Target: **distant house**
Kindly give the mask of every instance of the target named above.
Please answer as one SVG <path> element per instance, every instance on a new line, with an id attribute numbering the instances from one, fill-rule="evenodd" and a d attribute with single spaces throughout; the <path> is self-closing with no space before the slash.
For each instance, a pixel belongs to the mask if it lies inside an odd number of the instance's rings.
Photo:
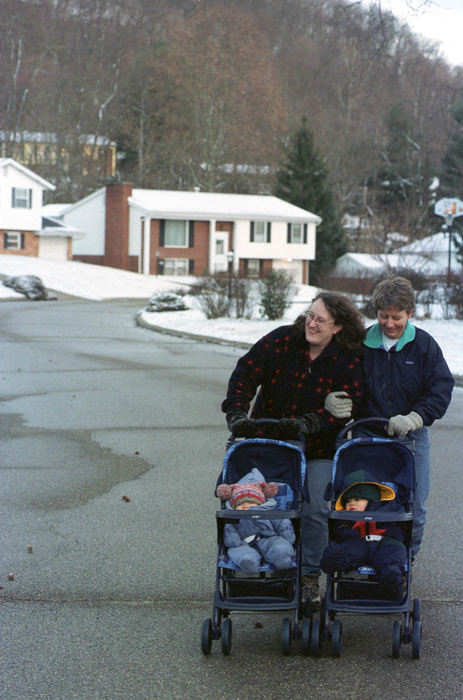
<path id="1" fill-rule="evenodd" d="M 50 178 L 56 174 L 58 163 L 60 169 L 67 173 L 69 167 L 71 152 L 78 151 L 83 175 L 96 174 L 101 177 L 114 177 L 116 173 L 116 143 L 100 136 L 85 134 L 60 137 L 56 133 L 23 131 L 19 132 L 0 131 L 0 156 L 13 158 L 23 165 L 39 171 L 45 170 Z"/>
<path id="2" fill-rule="evenodd" d="M 83 235 L 51 217 L 42 217 L 42 198 L 44 190 L 54 190 L 55 186 L 38 175 L 11 158 L 0 158 L 0 254 L 15 254 L 58 259 L 72 259 L 72 238 Z"/>
<path id="3" fill-rule="evenodd" d="M 75 260 L 130 270 L 145 274 L 186 275 L 199 275 L 230 270 L 244 277 L 262 277 L 270 269 L 283 269 L 289 271 L 298 283 L 308 283 L 308 261 L 315 258 L 316 226 L 321 222 L 320 217 L 273 196 L 137 189 L 128 184 L 108 185 L 61 211 L 61 218 L 65 223 L 85 232 L 85 238 L 76 242 L 73 251 Z"/>
<path id="4" fill-rule="evenodd" d="M 388 270 L 409 269 L 435 280 L 444 279 L 447 274 L 448 266 L 448 235 L 439 232 L 433 235 L 395 249 L 394 253 L 382 254 L 347 253 L 337 259 L 336 264 L 329 276 L 327 283 L 331 289 L 364 293 L 369 293 L 373 285 L 372 280 Z M 461 272 L 462 266 L 456 259 L 456 254 L 453 248 L 451 255 L 451 268 L 453 272 Z"/>
<path id="5" fill-rule="evenodd" d="M 451 271 L 455 273 L 461 273 L 463 270 L 463 266 L 457 259 L 455 246 L 451 244 L 448 233 L 441 231 L 427 237 L 413 242 L 396 249 L 395 252 L 406 259 L 411 255 L 419 255 L 437 266 L 436 274 L 443 276 L 447 274 L 449 263 Z"/>

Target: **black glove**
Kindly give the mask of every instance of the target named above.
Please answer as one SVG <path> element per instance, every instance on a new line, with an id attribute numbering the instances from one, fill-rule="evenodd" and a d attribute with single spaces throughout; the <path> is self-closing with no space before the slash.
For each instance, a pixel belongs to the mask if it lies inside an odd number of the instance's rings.
<path id="1" fill-rule="evenodd" d="M 320 420 L 317 414 L 310 413 L 301 417 L 293 418 L 284 418 L 279 421 L 278 427 L 283 438 L 288 439 L 296 439 L 301 435 L 305 437 L 308 435 L 320 432 Z"/>
<path id="2" fill-rule="evenodd" d="M 257 425 L 255 420 L 248 418 L 246 414 L 243 412 L 239 413 L 227 414 L 226 419 L 228 428 L 235 437 L 243 437 L 248 438 L 255 437 L 257 433 Z"/>

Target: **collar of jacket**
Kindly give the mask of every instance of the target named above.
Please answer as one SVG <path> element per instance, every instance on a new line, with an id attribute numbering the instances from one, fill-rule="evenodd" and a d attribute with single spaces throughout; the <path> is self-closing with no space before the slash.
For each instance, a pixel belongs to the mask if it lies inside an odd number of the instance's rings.
<path id="1" fill-rule="evenodd" d="M 342 351 L 337 341 L 333 337 L 331 341 L 324 347 L 322 351 L 312 362 L 316 362 L 321 358 L 338 354 Z M 305 340 L 305 345 L 308 352 L 310 352 L 310 347 L 309 343 Z"/>
<path id="2" fill-rule="evenodd" d="M 384 349 L 382 342 L 382 331 L 378 322 L 368 329 L 365 337 L 364 344 L 367 347 L 375 349 Z M 402 335 L 394 347 L 396 352 L 400 351 L 408 343 L 415 339 L 416 329 L 408 320 Z"/>

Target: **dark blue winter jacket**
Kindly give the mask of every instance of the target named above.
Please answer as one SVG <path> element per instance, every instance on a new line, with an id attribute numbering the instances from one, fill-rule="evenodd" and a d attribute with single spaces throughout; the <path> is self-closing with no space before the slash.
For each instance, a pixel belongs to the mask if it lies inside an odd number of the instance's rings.
<path id="1" fill-rule="evenodd" d="M 382 416 L 387 418 L 399 414 L 405 415 L 415 410 L 422 418 L 425 426 L 429 426 L 437 419 L 443 416 L 450 402 L 454 380 L 439 346 L 430 334 L 407 322 L 404 332 L 395 346 L 388 352 L 382 345 L 382 333 L 380 325 L 376 323 L 368 329 L 364 344 L 363 366 L 364 370 L 364 415 L 369 416 Z"/>

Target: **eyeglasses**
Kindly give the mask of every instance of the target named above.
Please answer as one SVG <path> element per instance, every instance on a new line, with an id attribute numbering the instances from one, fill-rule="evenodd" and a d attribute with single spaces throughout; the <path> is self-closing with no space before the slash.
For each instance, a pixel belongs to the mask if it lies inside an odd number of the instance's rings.
<path id="1" fill-rule="evenodd" d="M 321 327 L 330 324 L 334 324 L 334 320 L 319 318 L 321 317 L 316 317 L 311 313 L 309 313 L 306 317 L 306 322 L 310 323 L 314 323 L 318 326 Z"/>

